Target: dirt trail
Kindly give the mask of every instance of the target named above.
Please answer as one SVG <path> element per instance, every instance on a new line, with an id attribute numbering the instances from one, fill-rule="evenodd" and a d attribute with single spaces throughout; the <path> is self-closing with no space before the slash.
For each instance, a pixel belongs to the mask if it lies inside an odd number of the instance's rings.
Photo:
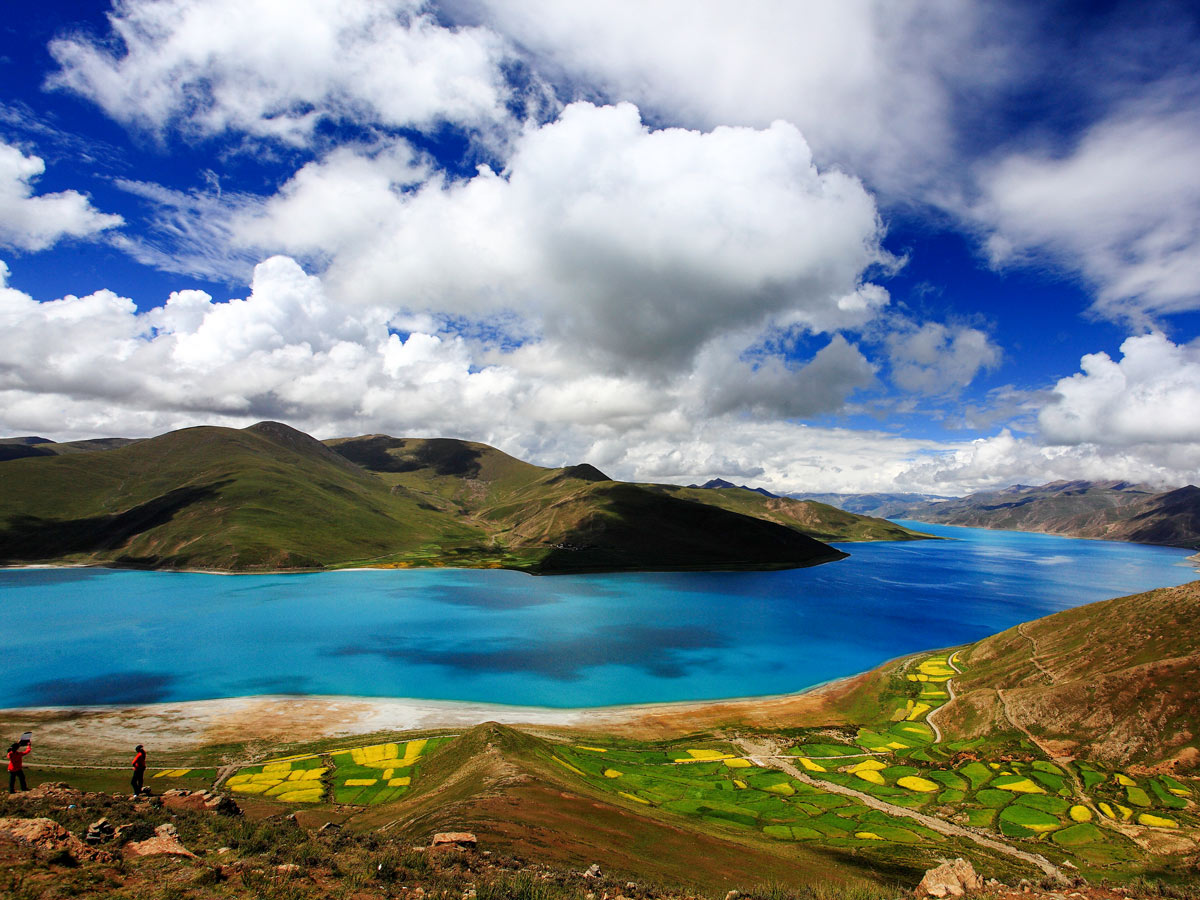
<path id="1" fill-rule="evenodd" d="M 1025 851 L 977 831 L 919 812 L 894 805 L 866 793 L 831 782 L 815 779 L 800 771 L 796 766 L 782 758 L 780 745 L 764 737 L 754 740 L 742 737 L 735 740 L 752 763 L 765 768 L 775 768 L 802 782 L 825 791 L 851 797 L 869 807 L 893 816 L 912 819 L 929 828 L 942 834 L 966 839 L 988 848 L 1031 864 L 1050 876 L 1065 881 L 1063 871 L 1041 855 Z"/>
<path id="2" fill-rule="evenodd" d="M 1047 669 L 1039 660 L 1039 649 L 1036 641 L 1025 629 L 1027 623 L 1022 623 L 1017 626 L 1018 632 L 1029 641 L 1032 649 L 1031 656 L 1031 660 L 1035 666 L 1047 680 L 1050 685 L 1057 684 L 1057 677 Z"/>

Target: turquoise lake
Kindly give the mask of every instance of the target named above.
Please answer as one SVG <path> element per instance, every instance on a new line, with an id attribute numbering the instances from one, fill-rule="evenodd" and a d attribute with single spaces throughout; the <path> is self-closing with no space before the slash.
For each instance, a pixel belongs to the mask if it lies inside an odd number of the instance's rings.
<path id="1" fill-rule="evenodd" d="M 839 545 L 851 558 L 813 568 L 770 572 L 655 573 L 538 577 L 500 570 L 415 570 L 231 576 L 96 569 L 29 569 L 0 571 L 5 622 L 0 641 L 8 672 L 2 706 L 117 704 L 270 694 L 383 696 L 570 707 L 750 696 L 789 692 L 863 670 L 906 652 L 964 643 L 1063 608 L 1197 578 L 1185 550 L 998 531 L 905 523 L 956 540 Z"/>

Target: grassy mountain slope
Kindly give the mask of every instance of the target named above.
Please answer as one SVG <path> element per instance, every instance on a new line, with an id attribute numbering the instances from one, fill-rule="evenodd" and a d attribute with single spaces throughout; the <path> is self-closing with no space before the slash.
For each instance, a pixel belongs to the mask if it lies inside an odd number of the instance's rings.
<path id="1" fill-rule="evenodd" d="M 333 448 L 279 423 L 260 423 L 247 429 L 191 428 L 107 450 L 8 460 L 0 473 L 0 561 L 11 564 L 46 561 L 242 571 L 360 565 L 437 565 L 504 566 L 542 573 L 615 569 L 777 567 L 809 565 L 842 557 L 841 552 L 774 522 L 667 496 L 639 486 L 613 482 L 589 465 L 543 470 L 484 445 L 452 440 L 402 440 L 378 436 L 332 442 Z"/>
<path id="2" fill-rule="evenodd" d="M 425 509 L 410 497 L 390 494 L 374 476 L 353 465 L 308 436 L 277 423 L 263 423 L 244 430 L 207 427 L 186 429 L 107 451 L 15 460 L 4 463 L 0 505 L 0 558 L 8 563 L 44 561 L 107 563 L 167 568 L 196 567 L 235 570 L 309 568 L 369 559 L 419 542 L 424 534 L 436 531 L 450 544 L 476 541 L 478 530 L 435 510 Z"/>
<path id="3" fill-rule="evenodd" d="M 796 566 L 831 560 L 845 555 L 804 534 L 756 515 L 672 496 L 659 487 L 614 482 L 589 464 L 553 469 L 527 464 L 487 445 L 449 439 L 405 439 L 376 435 L 328 441 L 330 447 L 348 459 L 375 472 L 394 492 L 402 492 L 440 510 L 463 517 L 487 530 L 489 545 L 526 560 L 525 567 L 537 573 L 649 568 L 718 568 Z"/>
<path id="4" fill-rule="evenodd" d="M 935 523 L 1061 534 L 1078 537 L 1151 543 L 1200 549 L 1200 488 L 1189 486 L 1161 494 L 1146 486 L 1119 482 L 1069 481 L 1052 483 L 1036 487 L 1017 485 L 1001 491 L 973 494 L 963 498 L 913 507 L 897 515 Z"/>
<path id="5" fill-rule="evenodd" d="M 1038 737 L 1070 752 L 1116 765 L 1169 763 L 1182 769 L 1200 769 L 1200 581 L 1092 604 L 1050 615 L 983 640 L 962 653 L 965 674 L 955 680 L 961 696 L 947 707 L 942 723 L 950 732 L 966 736 L 983 735 L 1023 725 Z"/>

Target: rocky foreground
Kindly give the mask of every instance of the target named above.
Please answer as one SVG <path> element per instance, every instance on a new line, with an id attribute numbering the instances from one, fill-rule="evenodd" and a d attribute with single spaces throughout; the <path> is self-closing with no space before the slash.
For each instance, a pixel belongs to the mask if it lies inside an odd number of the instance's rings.
<path id="1" fill-rule="evenodd" d="M 492 852 L 468 832 L 431 834 L 421 847 L 390 836 L 387 823 L 371 833 L 352 833 L 329 821 L 317 826 L 300 813 L 259 816 L 219 792 L 166 791 L 162 796 L 138 798 L 76 790 L 63 783 L 48 783 L 0 802 L 0 892 L 13 899 L 92 896 L 139 898 L 363 898 L 390 897 L 465 900 L 693 900 L 704 893 L 609 877 L 600 859 L 585 869 L 567 870 Z M 919 884 L 850 888 L 817 883 L 793 891 L 757 880 L 753 871 L 731 874 L 745 886 L 725 893 L 724 900 L 789 900 L 793 898 L 874 900 L 892 897 L 951 898 L 966 896 L 1011 900 L 1124 900 L 1165 896 L 1161 885 L 1109 887 L 1083 881 L 1006 884 L 980 878 L 969 861 L 956 858 L 930 870 Z M 1168 889 L 1167 897 L 1200 897 L 1200 891 Z"/>

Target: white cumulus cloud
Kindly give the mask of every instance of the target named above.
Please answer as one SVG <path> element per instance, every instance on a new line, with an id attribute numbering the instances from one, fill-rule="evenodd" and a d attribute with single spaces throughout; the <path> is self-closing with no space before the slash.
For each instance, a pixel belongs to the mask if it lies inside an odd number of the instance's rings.
<path id="1" fill-rule="evenodd" d="M 123 224 L 121 216 L 101 212 L 94 207 L 88 197 L 72 190 L 35 195 L 34 182 L 46 171 L 43 159 L 34 155 L 26 155 L 17 147 L 0 141 L 0 244 L 22 250 L 34 251 L 48 248 L 64 237 L 88 237 Z"/>
<path id="2" fill-rule="evenodd" d="M 887 0 L 796 1 L 752 0 L 735 4 L 712 0 L 610 0 L 604 3 L 560 2 L 556 0 L 448 0 L 448 9 L 489 25 L 529 51 L 566 86 L 584 84 L 615 99 L 627 99 L 669 119 L 702 127 L 729 123 L 763 128 L 778 118 L 791 122 L 805 134 L 823 162 L 834 160 L 870 177 L 872 184 L 902 189 L 939 180 L 942 164 L 953 155 L 955 138 L 954 105 L 956 98 L 986 87 L 1010 72 L 1008 60 L 990 42 L 988 34 L 1006 14 L 995 6 L 940 0 L 896 4 Z"/>
<path id="3" fill-rule="evenodd" d="M 1078 270 L 1096 287 L 1095 309 L 1104 316 L 1144 322 L 1150 317 L 1200 308 L 1200 153 L 1200 115 L 1193 109 L 1163 112 L 1147 102 L 1135 110 L 1122 110 L 1092 126 L 1067 153 L 1023 152 L 1008 156 L 981 172 L 980 181 L 983 196 L 973 213 L 986 230 L 988 251 L 996 265 L 1047 258 Z"/>
<path id="4" fill-rule="evenodd" d="M 1143 444 L 1200 444 L 1200 342 L 1179 345 L 1157 332 L 1128 338 L 1121 344 L 1119 361 L 1102 352 L 1083 356 L 1080 373 L 1057 381 L 1054 400 L 1039 412 L 1039 426 L 1047 440 L 1062 444 L 1092 443 L 1121 447 Z"/>
<path id="5" fill-rule="evenodd" d="M 873 199 L 857 180 L 837 171 L 819 172 L 800 133 L 782 121 L 763 129 L 721 127 L 710 132 L 648 128 L 630 103 L 605 108 L 579 102 L 566 108 L 556 122 L 525 130 L 503 173 L 484 168 L 468 182 L 427 181 L 416 189 L 402 190 L 416 177 L 407 161 L 389 153 L 368 158 L 341 151 L 302 169 L 262 210 L 239 220 L 236 232 L 267 251 L 329 258 L 324 277 L 334 295 L 351 303 L 384 303 L 412 312 L 501 320 L 523 337 L 534 335 L 566 346 L 578 361 L 607 372 L 613 365 L 663 373 L 686 371 L 703 345 L 731 331 L 756 333 L 774 323 L 805 324 L 823 331 L 866 320 L 886 301 L 886 293 L 863 279 L 871 265 L 890 263 Z"/>
<path id="6" fill-rule="evenodd" d="M 107 15 L 113 34 L 101 41 L 82 34 L 58 38 L 49 47 L 61 67 L 49 83 L 92 100 L 114 119 L 158 135 L 172 128 L 204 135 L 238 133 L 295 144 L 306 144 L 322 119 L 423 129 L 447 121 L 484 129 L 507 119 L 508 90 L 500 68 L 507 52 L 501 39 L 488 29 L 443 27 L 422 0 L 123 0 Z"/>

